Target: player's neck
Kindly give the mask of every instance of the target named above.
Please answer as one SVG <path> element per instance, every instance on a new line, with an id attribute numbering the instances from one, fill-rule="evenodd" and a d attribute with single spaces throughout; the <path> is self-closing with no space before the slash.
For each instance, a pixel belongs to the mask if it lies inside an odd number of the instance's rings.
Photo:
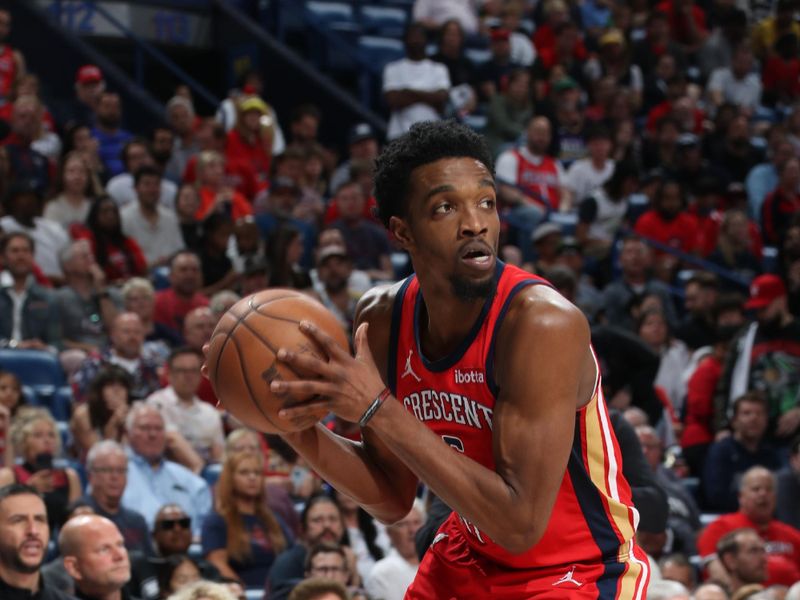
<path id="1" fill-rule="evenodd" d="M 443 294 L 423 294 L 425 301 L 420 312 L 418 327 L 423 351 L 429 360 L 436 360 L 450 354 L 467 336 L 472 329 L 484 306 L 486 299 L 479 299 L 468 301 L 459 300 L 448 290 Z"/>

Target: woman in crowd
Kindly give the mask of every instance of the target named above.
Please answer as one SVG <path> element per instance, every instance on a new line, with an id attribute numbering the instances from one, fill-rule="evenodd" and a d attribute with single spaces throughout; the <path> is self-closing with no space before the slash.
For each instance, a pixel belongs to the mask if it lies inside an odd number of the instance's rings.
<path id="1" fill-rule="evenodd" d="M 123 369 L 115 365 L 108 365 L 101 369 L 89 385 L 86 402 L 76 407 L 70 422 L 70 428 L 73 439 L 74 449 L 78 457 L 83 460 L 89 450 L 96 442 L 106 439 L 122 442 L 125 432 L 125 421 L 131 402 L 130 396 L 131 376 Z"/>
<path id="2" fill-rule="evenodd" d="M 69 152 L 62 162 L 58 183 L 58 195 L 46 204 L 43 217 L 60 223 L 68 231 L 70 226 L 76 223 L 82 224 L 86 221 L 91 205 L 91 200 L 93 193 L 91 174 L 83 156 L 77 151 Z"/>
<path id="3" fill-rule="evenodd" d="M 216 490 L 216 510 L 208 515 L 203 523 L 202 538 L 204 557 L 217 568 L 222 576 L 236 578 L 249 587 L 262 587 L 275 557 L 292 542 L 291 534 L 283 523 L 268 507 L 266 503 L 262 455 L 254 452 L 240 452 L 227 456 Z"/>
<path id="4" fill-rule="evenodd" d="M 159 592 L 159 598 L 163 600 L 196 582 L 200 581 L 202 578 L 200 569 L 193 559 L 184 554 L 176 554 L 164 558 L 158 566 L 157 577 Z"/>
<path id="5" fill-rule="evenodd" d="M 297 289 L 308 289 L 312 284 L 309 274 L 299 264 L 304 250 L 302 233 L 298 229 L 291 226 L 283 226 L 272 234 L 268 241 L 267 251 L 271 268 L 270 284 L 275 287 L 287 287 Z"/>
<path id="6" fill-rule="evenodd" d="M 11 467 L 14 461 L 13 445 L 9 434 L 12 420 L 21 401 L 23 400 L 20 380 L 12 373 L 0 369 L 0 466 Z"/>
<path id="7" fill-rule="evenodd" d="M 737 209 L 730 209 L 724 214 L 719 230 L 716 247 L 708 257 L 709 261 L 733 272 L 740 276 L 744 281 L 748 282 L 761 272 L 761 262 L 753 251 L 748 218 L 744 211 Z M 730 291 L 740 291 L 741 287 L 731 283 L 726 279 L 722 279 L 721 286 L 728 286 Z"/>
<path id="8" fill-rule="evenodd" d="M 253 213 L 252 206 L 248 200 L 225 181 L 225 167 L 224 158 L 218 153 L 214 151 L 203 151 L 199 155 L 197 163 L 197 186 L 200 203 L 195 215 L 196 220 L 202 220 L 215 211 L 225 213 L 234 220 L 249 215 Z"/>
<path id="9" fill-rule="evenodd" d="M 92 134 L 90 126 L 83 124 L 76 124 L 67 129 L 65 136 L 65 152 L 78 152 L 84 159 L 90 172 L 90 183 L 93 197 L 104 193 L 104 185 L 110 179 L 110 175 L 99 155 L 99 142 Z"/>
<path id="10" fill-rule="evenodd" d="M 133 277 L 125 282 L 121 289 L 121 293 L 124 311 L 136 313 L 140 318 L 145 334 L 145 346 L 151 346 L 166 358 L 169 352 L 169 348 L 182 344 L 182 338 L 172 329 L 160 323 L 154 322 L 155 296 L 155 291 L 150 280 L 140 277 Z"/>
<path id="11" fill-rule="evenodd" d="M 88 215 L 85 228 L 73 228 L 73 237 L 77 239 L 88 239 L 91 245 L 93 254 L 97 262 L 104 270 L 107 280 L 111 284 L 121 283 L 133 276 L 144 276 L 147 272 L 146 261 L 139 246 L 135 240 L 123 234 L 120 223 L 119 209 L 114 201 L 107 195 L 103 195 L 94 200 Z"/>
<path id="12" fill-rule="evenodd" d="M 234 288 L 237 284 L 239 276 L 233 268 L 233 264 L 227 253 L 229 246 L 229 241 L 233 232 L 233 222 L 229 215 L 223 213 L 213 212 L 203 221 L 203 234 L 200 244 L 200 254 L 204 287 L 200 292 L 209 298 L 221 290 Z"/>
<path id="13" fill-rule="evenodd" d="M 75 470 L 69 467 L 63 468 L 54 467 L 53 460 L 61 455 L 61 439 L 57 425 L 47 409 L 28 407 L 20 410 L 12 422 L 11 436 L 15 451 L 23 461 L 9 468 L 0 469 L 0 487 L 13 483 L 20 483 L 30 485 L 43 495 L 51 531 L 55 531 L 58 524 L 63 522 L 68 505 L 78 499 L 82 493 L 81 482 Z"/>

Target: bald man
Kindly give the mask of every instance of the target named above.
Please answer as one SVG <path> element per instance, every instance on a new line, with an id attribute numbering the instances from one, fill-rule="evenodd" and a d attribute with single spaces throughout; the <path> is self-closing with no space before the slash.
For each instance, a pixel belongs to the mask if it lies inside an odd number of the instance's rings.
<path id="1" fill-rule="evenodd" d="M 131 576 L 129 559 L 123 538 L 116 525 L 104 517 L 96 515 L 82 515 L 69 520 L 62 529 L 59 535 L 59 546 L 65 569 L 74 580 L 77 595 L 84 600 L 129 600 L 130 596 L 122 590 Z"/>
<path id="2" fill-rule="evenodd" d="M 98 353 L 91 354 L 74 376 L 74 386 L 76 398 L 80 401 L 86 400 L 86 393 L 91 382 L 105 364 L 115 364 L 126 370 L 133 379 L 130 395 L 133 400 L 143 399 L 161 387 L 158 374 L 158 369 L 161 363 L 160 357 L 146 350 L 144 345 L 145 331 L 140 317 L 134 312 L 122 312 L 113 319 L 109 333 L 110 345 Z"/>

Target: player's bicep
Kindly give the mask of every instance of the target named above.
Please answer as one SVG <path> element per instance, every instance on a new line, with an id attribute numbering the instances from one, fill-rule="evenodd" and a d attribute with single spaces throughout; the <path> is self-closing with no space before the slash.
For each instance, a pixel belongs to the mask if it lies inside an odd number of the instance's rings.
<path id="1" fill-rule="evenodd" d="M 498 347 L 497 382 L 500 390 L 494 417 L 494 449 L 497 472 L 531 511 L 531 518 L 547 520 L 565 472 L 574 437 L 575 414 L 580 395 L 586 386 L 587 360 L 591 360 L 588 325 L 576 309 L 560 300 L 554 301 L 536 299 L 533 306 L 523 306 L 531 300 L 524 299 L 515 319 L 503 325 L 503 341 Z"/>

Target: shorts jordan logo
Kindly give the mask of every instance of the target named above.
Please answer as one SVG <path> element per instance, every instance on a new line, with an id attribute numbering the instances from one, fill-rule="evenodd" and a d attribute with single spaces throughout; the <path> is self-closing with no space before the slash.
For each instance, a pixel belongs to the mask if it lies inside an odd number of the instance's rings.
<path id="1" fill-rule="evenodd" d="M 584 584 L 572 578 L 576 567 L 572 565 L 572 568 L 560 579 L 552 584 L 552 586 L 556 586 L 561 585 L 567 583 L 573 583 L 576 587 L 580 587 Z"/>
<path id="2" fill-rule="evenodd" d="M 405 370 L 401 376 L 401 379 L 409 375 L 413 377 L 417 382 L 421 382 L 421 378 L 413 371 L 411 364 L 411 358 L 414 350 L 409 350 L 409 353 L 406 362 Z"/>

